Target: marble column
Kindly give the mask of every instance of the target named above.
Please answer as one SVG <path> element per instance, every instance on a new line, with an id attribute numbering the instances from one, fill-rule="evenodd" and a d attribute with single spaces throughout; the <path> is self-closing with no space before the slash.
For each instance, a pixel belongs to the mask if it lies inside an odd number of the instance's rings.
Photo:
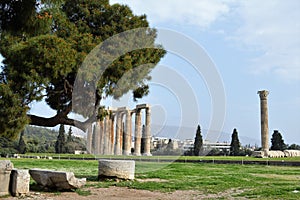
<path id="1" fill-rule="evenodd" d="M 104 123 L 103 119 L 99 122 L 101 137 L 100 143 L 99 154 L 102 155 L 103 155 L 104 149 L 104 136 L 105 132 L 104 127 Z"/>
<path id="2" fill-rule="evenodd" d="M 125 128 L 124 141 L 124 150 L 123 154 L 126 155 L 130 155 L 131 153 L 131 137 L 132 133 L 131 126 L 131 112 L 130 110 L 126 110 Z"/>
<path id="3" fill-rule="evenodd" d="M 114 154 L 114 141 L 115 143 L 114 138 L 115 138 L 114 136 L 115 134 L 114 129 L 114 125 L 115 119 L 114 121 L 115 116 L 116 115 L 112 114 L 110 120 L 110 134 L 109 138 L 110 138 L 109 146 L 110 146 L 109 150 L 109 154 L 112 155 Z"/>
<path id="4" fill-rule="evenodd" d="M 116 139 L 115 144 L 114 155 L 122 155 L 120 145 L 121 139 L 121 135 L 122 127 L 121 129 L 122 123 L 122 114 L 121 112 L 117 112 L 117 117 L 116 132 Z"/>
<path id="5" fill-rule="evenodd" d="M 147 156 L 151 156 L 152 154 L 150 153 L 151 139 L 150 125 L 151 121 L 151 111 L 150 106 L 146 108 L 146 120 L 145 118 L 146 123 L 145 127 L 145 131 L 144 142 L 145 140 L 144 147 L 144 154 L 142 155 Z"/>
<path id="6" fill-rule="evenodd" d="M 261 120 L 261 139 L 262 151 L 266 152 L 265 153 L 265 156 L 268 156 L 269 146 L 269 137 L 268 120 L 268 114 L 267 97 L 269 93 L 269 92 L 265 90 L 261 90 L 263 91 L 258 91 L 258 93 L 260 98 L 260 102 Z"/>
<path id="7" fill-rule="evenodd" d="M 135 118 L 135 136 L 134 151 L 134 155 L 139 156 L 141 155 L 141 111 L 140 109 L 136 109 Z"/>
<path id="8" fill-rule="evenodd" d="M 120 139 L 120 143 L 119 141 L 120 145 L 120 155 L 124 154 L 123 153 L 123 148 L 124 150 L 123 144 L 124 142 L 123 141 L 124 137 L 123 139 L 124 131 L 124 123 L 123 122 L 124 112 L 122 112 L 121 117 L 121 124 Z"/>
<path id="9" fill-rule="evenodd" d="M 100 155 L 101 153 L 101 140 L 102 134 L 100 124 L 100 120 L 98 120 L 97 122 L 96 120 L 96 125 L 94 126 L 95 130 L 93 131 L 95 134 L 95 152 L 93 152 L 97 155 Z"/>
<path id="10" fill-rule="evenodd" d="M 110 129 L 109 122 L 109 118 L 110 117 L 106 116 L 104 122 L 104 147 L 103 153 L 104 155 L 108 155 L 109 153 L 109 137 L 110 133 L 109 135 Z"/>
<path id="11" fill-rule="evenodd" d="M 87 149 L 88 153 L 92 154 L 92 146 L 93 132 L 92 124 L 90 125 L 89 125 L 86 131 L 87 135 Z"/>

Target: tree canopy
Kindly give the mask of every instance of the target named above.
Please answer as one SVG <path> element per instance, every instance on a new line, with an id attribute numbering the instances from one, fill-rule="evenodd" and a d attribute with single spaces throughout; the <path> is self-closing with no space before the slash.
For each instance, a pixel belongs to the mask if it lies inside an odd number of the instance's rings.
<path id="1" fill-rule="evenodd" d="M 281 151 L 285 150 L 287 145 L 284 142 L 283 138 L 281 134 L 278 130 L 274 130 L 273 135 L 272 133 L 271 144 L 271 150 L 281 150 Z"/>
<path id="2" fill-rule="evenodd" d="M 138 49 L 126 52 L 109 64 L 95 86 L 95 91 L 87 91 L 82 94 L 83 98 L 88 99 L 95 96 L 92 109 L 94 116 L 100 116 L 101 100 L 109 95 L 117 99 L 131 90 L 134 98 L 140 98 L 149 93 L 147 82 L 150 78 L 149 73 L 166 53 L 163 49 L 155 44 L 156 30 L 150 28 L 145 15 L 138 16 L 134 15 L 128 6 L 116 4 L 110 5 L 108 0 L 2 0 L 0 4 L 0 54 L 4 57 L 2 69 L 0 76 L 0 134 L 9 137 L 14 137 L 28 124 L 51 127 L 61 124 L 76 126 L 84 131 L 89 121 L 79 122 L 69 117 L 69 113 L 72 112 L 73 101 L 72 99 L 77 72 L 87 56 L 98 44 L 115 35 L 126 31 L 142 27 L 146 28 L 139 37 L 127 38 L 127 43 L 135 43 L 137 39 L 144 41 L 152 45 L 152 48 Z M 39 116 L 28 114 L 31 103 L 45 100 L 50 108 L 56 110 L 56 115 L 47 118 Z M 77 86 L 83 88 L 94 83 L 87 80 Z M 118 87 L 119 82 L 126 73 L 126 78 L 122 83 L 125 87 Z M 91 68 L 89 76 L 93 76 L 99 68 Z M 135 74 L 128 73 L 135 69 Z M 84 109 L 79 114 L 84 114 Z"/>

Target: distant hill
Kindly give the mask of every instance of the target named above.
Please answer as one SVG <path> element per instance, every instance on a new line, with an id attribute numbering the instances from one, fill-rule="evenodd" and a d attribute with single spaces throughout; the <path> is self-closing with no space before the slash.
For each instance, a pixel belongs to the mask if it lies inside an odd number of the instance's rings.
<path id="1" fill-rule="evenodd" d="M 47 141 L 48 142 L 52 141 L 56 141 L 58 133 L 58 131 L 53 129 L 52 130 L 47 128 L 38 127 L 34 126 L 28 126 L 25 128 L 24 135 L 25 140 L 35 140 L 40 141 L 37 143 L 43 143 Z"/>
<path id="2" fill-rule="evenodd" d="M 58 131 L 59 130 L 40 127 L 32 126 L 27 126 L 24 132 L 24 139 L 27 144 L 27 152 L 40 153 L 47 153 L 45 152 L 54 153 L 55 151 L 55 143 L 57 139 L 58 133 L 59 135 Z M 68 142 L 68 144 L 66 140 L 65 149 L 66 147 L 66 153 L 74 153 L 75 150 L 85 150 L 86 148 L 86 142 L 83 138 L 77 137 L 72 134 L 72 141 Z M 65 127 L 65 137 L 67 140 L 67 135 L 69 129 Z"/>

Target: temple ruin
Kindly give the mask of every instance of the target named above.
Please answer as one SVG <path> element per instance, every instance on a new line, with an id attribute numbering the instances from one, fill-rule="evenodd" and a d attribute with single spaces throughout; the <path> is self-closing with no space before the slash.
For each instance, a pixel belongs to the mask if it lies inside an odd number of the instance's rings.
<path id="1" fill-rule="evenodd" d="M 150 150 L 151 134 L 150 130 L 151 116 L 151 110 L 149 104 L 139 104 L 132 110 L 126 107 L 112 108 L 107 108 L 108 115 L 104 117 L 104 119 L 98 121 L 88 128 L 87 141 L 87 148 L 88 152 L 93 154 L 100 155 L 122 155 L 151 156 Z M 142 131 L 142 113 L 143 108 L 145 111 L 145 122 L 144 131 Z M 134 120 L 134 136 L 132 129 L 133 115 L 135 115 Z M 132 137 L 134 137 L 134 145 L 132 145 Z M 131 149 L 134 148 L 134 152 L 132 154 Z"/>

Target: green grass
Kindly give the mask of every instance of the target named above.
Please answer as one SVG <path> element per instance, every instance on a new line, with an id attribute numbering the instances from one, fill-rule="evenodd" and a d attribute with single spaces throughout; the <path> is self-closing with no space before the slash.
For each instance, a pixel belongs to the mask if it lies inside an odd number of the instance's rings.
<path id="1" fill-rule="evenodd" d="M 87 190 L 77 189 L 76 192 L 78 195 L 84 196 L 88 196 L 92 194 L 90 190 Z"/>
<path id="2" fill-rule="evenodd" d="M 240 191 L 233 196 L 237 198 L 243 197 L 255 199 L 300 199 L 300 194 L 293 191 L 300 191 L 300 167 L 253 165 L 214 164 L 200 163 L 178 163 L 136 162 L 136 179 L 151 179 L 147 182 L 133 181 L 123 181 L 119 182 L 112 180 L 97 182 L 98 162 L 94 160 L 90 161 L 62 160 L 10 159 L 16 168 L 39 168 L 68 171 L 73 171 L 77 177 L 88 177 L 87 187 L 77 192 L 83 195 L 89 195 L 88 187 L 103 187 L 116 186 L 155 191 L 156 190 L 163 192 L 170 192 L 176 190 L 195 190 L 205 194 L 217 194 L 235 190 Z M 151 181 L 152 178 L 164 180 L 159 182 Z"/>

